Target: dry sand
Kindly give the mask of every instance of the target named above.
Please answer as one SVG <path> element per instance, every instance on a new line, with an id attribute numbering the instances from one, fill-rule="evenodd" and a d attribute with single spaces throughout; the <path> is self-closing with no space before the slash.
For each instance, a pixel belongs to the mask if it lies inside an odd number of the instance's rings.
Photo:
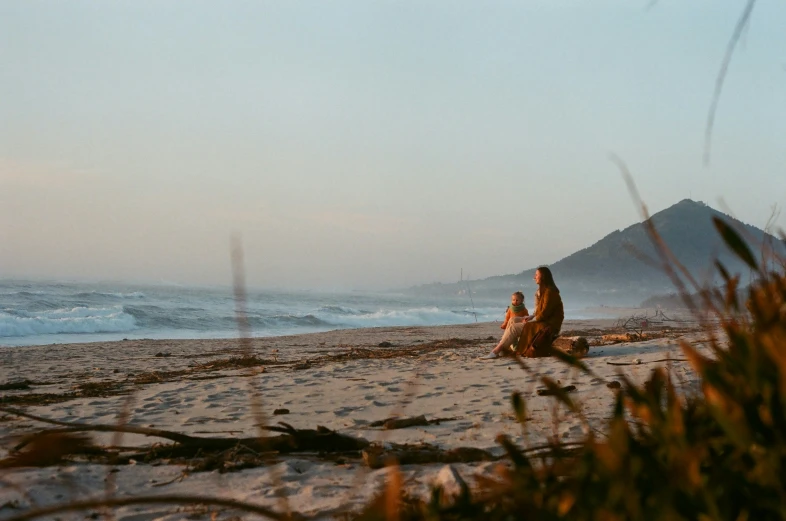
<path id="1" fill-rule="evenodd" d="M 225 361 L 242 354 L 236 340 L 130 341 L 5 348 L 0 350 L 0 384 L 30 379 L 30 389 L 0 391 L 6 400 L 40 393 L 36 404 L 12 404 L 33 414 L 62 421 L 116 424 L 125 409 L 131 425 L 148 426 L 202 436 L 254 436 L 257 432 L 250 404 L 252 380 L 259 389 L 263 411 L 270 422 L 283 420 L 297 428 L 324 427 L 379 443 L 430 443 L 443 448 L 476 447 L 503 454 L 494 439 L 504 433 L 520 446 L 534 446 L 555 438 L 565 441 L 581 439 L 587 429 L 602 430 L 615 394 L 605 385 L 623 374 L 640 383 L 666 358 L 683 358 L 676 342 L 685 338 L 701 348 L 701 333 L 685 331 L 686 324 L 664 324 L 679 329 L 656 339 L 592 347 L 585 361 L 596 376 L 584 375 L 554 359 L 528 360 L 529 374 L 510 359 L 480 361 L 502 334 L 497 322 L 461 326 L 374 328 L 251 340 L 251 351 L 260 358 L 277 361 L 253 378 L 249 368 L 222 368 Z M 117 497 L 157 494 L 210 494 L 281 509 L 283 496 L 289 508 L 302 514 L 335 513 L 347 508 L 358 508 L 378 491 L 388 471 L 368 469 L 358 457 L 333 462 L 314 454 L 279 456 L 267 465 L 234 472 L 189 472 L 187 465 L 157 464 L 108 465 L 82 462 L 42 468 L 0 469 L 0 519 L 7 519 L 35 506 L 100 496 L 108 490 Z M 126 506 L 115 510 L 116 519 L 126 521 L 190 519 L 211 519 L 207 508 L 154 506 Z M 5 458 L 19 436 L 50 426 L 0 412 L 0 458 Z M 537 395 L 543 375 L 577 388 L 571 395 L 581 406 L 587 421 L 556 406 L 553 398 Z M 402 468 L 410 493 L 426 494 L 444 465 L 406 465 Z M 422 416 L 429 418 L 456 417 L 438 424 L 390 431 L 370 426 L 371 422 L 394 416 Z M 166 440 L 133 435 L 93 434 L 93 439 L 100 444 L 141 447 Z M 616 320 L 566 321 L 563 330 L 595 334 L 613 327 Z M 686 362 L 671 362 L 668 369 L 688 393 L 696 388 L 697 378 Z M 530 417 L 525 433 L 513 415 L 509 397 L 516 390 L 525 396 Z M 495 462 L 453 465 L 471 485 L 474 474 L 490 472 Z M 62 515 L 59 519 L 85 519 L 85 512 Z M 238 512 L 220 511 L 217 519 L 229 519 Z M 619 366 L 607 364 L 638 360 L 642 364 Z M 274 409 L 287 408 L 290 414 L 273 416 Z"/>

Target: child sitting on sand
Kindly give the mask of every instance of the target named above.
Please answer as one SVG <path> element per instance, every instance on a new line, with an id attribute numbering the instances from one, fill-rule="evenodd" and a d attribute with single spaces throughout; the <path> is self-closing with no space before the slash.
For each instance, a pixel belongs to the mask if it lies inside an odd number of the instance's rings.
<path id="1" fill-rule="evenodd" d="M 511 294 L 511 304 L 506 311 L 505 318 L 500 328 L 506 331 L 510 324 L 521 322 L 528 316 L 528 311 L 524 304 L 524 295 L 520 290 Z M 490 354 L 480 358 L 489 359 L 493 359 L 499 357 L 498 352 L 505 348 L 506 339 L 509 346 L 510 343 L 507 332 L 500 342 Z"/>
<path id="2" fill-rule="evenodd" d="M 505 318 L 501 326 L 501 329 L 506 329 L 510 321 L 515 317 L 522 318 L 528 315 L 528 311 L 524 304 L 524 295 L 520 290 L 511 294 L 511 304 L 506 311 Z M 521 320 L 513 320 L 515 323 Z"/>

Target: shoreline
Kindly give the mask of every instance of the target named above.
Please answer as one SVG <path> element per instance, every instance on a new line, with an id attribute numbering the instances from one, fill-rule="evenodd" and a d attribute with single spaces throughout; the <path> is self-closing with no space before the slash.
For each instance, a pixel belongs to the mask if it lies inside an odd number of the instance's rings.
<path id="1" fill-rule="evenodd" d="M 519 446 L 534 446 L 554 438 L 567 442 L 581 438 L 588 429 L 602 429 L 616 393 L 606 385 L 623 375 L 640 384 L 663 358 L 681 358 L 677 342 L 684 338 L 700 348 L 701 333 L 679 325 L 639 342 L 620 341 L 591 347 L 585 362 L 594 375 L 583 374 L 553 358 L 527 360 L 528 373 L 510 359 L 479 361 L 502 336 L 497 322 L 450 326 L 379 327 L 249 339 L 245 349 L 238 339 L 186 340 L 143 340 L 31 346 L 0 350 L 0 384 L 27 379 L 29 388 L 0 391 L 1 407 L 22 408 L 32 414 L 60 421 L 159 428 L 194 436 L 242 437 L 257 433 L 252 395 L 257 391 L 259 409 L 270 426 L 282 421 L 299 429 L 325 428 L 384 446 L 425 443 L 444 451 L 462 447 L 484 450 L 498 458 L 504 452 L 495 440 L 502 433 Z M 212 470 L 185 472 L 198 463 L 167 459 L 108 466 L 79 458 L 55 467 L 21 468 L 6 472 L 4 478 L 24 489 L 41 504 L 86 497 L 102 488 L 111 468 L 116 495 L 171 494 L 210 489 L 223 496 L 278 508 L 278 493 L 286 496 L 292 510 L 305 514 L 332 512 L 344 507 L 359 508 L 375 495 L 388 470 L 369 468 L 358 455 L 327 459 L 317 454 L 281 454 L 266 464 L 227 473 Z M 48 428 L 46 424 L 0 412 L 0 459 L 8 457 L 15 439 Z M 403 465 L 402 471 L 412 494 L 427 494 L 445 464 Z M 538 395 L 542 376 L 576 388 L 570 397 L 582 406 L 583 418 L 556 406 L 553 398 Z M 95 444 L 141 448 L 167 441 L 134 434 L 91 433 Z M 117 519 L 177 519 L 177 507 L 123 507 L 116 512 Z M 563 332 L 611 332 L 615 319 L 564 321 Z M 373 426 L 390 417 L 422 416 L 440 423 L 393 430 Z M 500 462 L 488 461 L 452 465 L 471 485 L 478 474 L 489 475 Z M 666 368 L 691 391 L 697 380 L 687 362 L 671 362 Z M 523 431 L 509 403 L 512 392 L 520 392 L 527 402 L 528 423 Z M 11 488 L 0 489 L 0 504 L 15 500 L 24 508 L 30 502 Z M 14 513 L 0 510 L 0 520 Z M 65 516 L 61 519 L 82 519 L 84 515 Z"/>
<path id="2" fill-rule="evenodd" d="M 0 349 L 39 346 L 64 345 L 134 341 L 186 341 L 229 340 L 238 338 L 237 331 L 209 331 L 197 337 L 185 330 L 167 330 L 147 336 L 138 336 L 145 333 L 137 333 L 133 330 L 122 332 L 88 333 L 62 333 L 50 335 L 38 335 L 7 337 L 0 337 Z M 455 324 L 435 324 L 381 325 L 358 327 L 352 326 L 291 332 L 267 334 L 265 331 L 255 335 L 253 329 L 251 338 L 272 338 L 331 333 L 335 331 L 351 331 L 384 328 L 403 328 L 412 327 L 429 328 L 450 327 L 494 323 L 500 324 L 501 320 L 480 322 L 466 322 Z M 656 308 L 620 307 L 590 307 L 581 309 L 586 313 L 577 313 L 580 318 L 566 318 L 566 322 L 598 322 L 615 321 L 624 316 L 654 315 Z M 58 338 L 70 336 L 74 337 L 63 341 L 48 341 L 47 336 Z M 685 310 L 668 310 L 666 311 L 680 317 L 685 314 Z"/>

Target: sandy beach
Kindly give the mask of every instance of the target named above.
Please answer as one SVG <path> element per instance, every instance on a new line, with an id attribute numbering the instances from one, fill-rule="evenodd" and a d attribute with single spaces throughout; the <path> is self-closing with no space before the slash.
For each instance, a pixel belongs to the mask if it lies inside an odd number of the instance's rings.
<path id="1" fill-rule="evenodd" d="M 562 334 L 587 336 L 592 346 L 585 361 L 594 374 L 586 375 L 553 358 L 526 360 L 529 373 L 511 359 L 480 361 L 500 337 L 499 322 L 455 326 L 372 328 L 249 340 L 247 347 L 237 340 L 132 340 L 116 342 L 0 348 L 0 385 L 18 384 L 19 389 L 0 390 L 1 406 L 64 422 L 151 427 L 195 436 L 248 437 L 258 435 L 257 419 L 274 426 L 280 420 L 298 429 L 325 428 L 388 448 L 397 444 L 428 444 L 439 449 L 478 448 L 498 457 L 504 453 L 494 439 L 504 433 L 522 448 L 536 446 L 550 439 L 579 440 L 589 429 L 602 430 L 616 393 L 608 384 L 624 376 L 641 383 L 656 366 L 666 367 L 687 393 L 696 387 L 696 378 L 677 345 L 683 339 L 701 348 L 702 334 L 689 322 L 650 323 L 641 340 L 614 329 L 615 319 L 565 321 Z M 209 469 L 174 459 L 147 462 L 126 457 L 111 465 L 76 456 L 59 465 L 0 469 L 0 519 L 9 519 L 32 508 L 78 499 L 165 494 L 208 494 L 307 515 L 324 514 L 330 517 L 362 506 L 379 491 L 389 469 L 369 467 L 358 453 L 329 458 L 315 452 L 270 455 L 265 464 L 241 469 L 226 466 Z M 126 521 L 192 519 L 256 519 L 254 515 L 226 509 L 172 505 L 123 506 L 114 511 L 115 519 Z M 11 449 L 24 435 L 53 427 L 32 419 L 0 411 L 0 459 L 12 458 Z M 449 476 L 444 463 L 402 465 L 402 471 L 409 494 L 428 494 L 432 484 Z M 94 444 L 116 447 L 126 455 L 166 440 L 137 434 L 89 433 Z M 581 405 L 582 414 L 569 413 L 550 396 L 540 396 L 541 377 L 550 377 L 563 386 L 576 386 L 569 396 Z M 451 464 L 471 486 L 477 474 L 490 475 L 503 460 Z M 420 417 L 440 422 L 392 430 L 373 424 L 392 417 Z M 525 430 L 516 419 L 509 399 L 515 390 L 527 399 L 528 422 Z M 84 512 L 59 515 L 59 519 L 84 519 Z"/>

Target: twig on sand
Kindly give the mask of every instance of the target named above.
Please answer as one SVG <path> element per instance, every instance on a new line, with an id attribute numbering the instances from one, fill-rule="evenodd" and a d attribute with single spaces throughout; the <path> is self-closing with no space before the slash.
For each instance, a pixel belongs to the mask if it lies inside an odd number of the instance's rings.
<path id="1" fill-rule="evenodd" d="M 283 433 L 279 436 L 264 436 L 249 438 L 233 438 L 197 437 L 166 430 L 128 425 L 107 425 L 63 422 L 40 417 L 14 409 L 0 407 L 0 412 L 16 415 L 65 427 L 61 429 L 52 429 L 29 435 L 12 450 L 17 451 L 44 434 L 66 433 L 92 431 L 101 432 L 120 432 L 164 438 L 173 441 L 178 445 L 153 449 L 159 452 L 165 450 L 175 455 L 183 456 L 201 451 L 222 451 L 240 445 L 262 452 L 274 452 L 287 453 L 305 451 L 323 451 L 327 452 L 358 451 L 369 445 L 367 440 L 338 433 L 319 425 L 316 429 L 297 429 L 288 424 L 282 422 L 277 426 L 266 426 L 264 430 Z"/>
<path id="2" fill-rule="evenodd" d="M 459 419 L 458 417 L 428 419 L 423 415 L 418 415 L 420 416 L 403 418 L 397 417 L 392 417 L 376 421 L 370 423 L 368 427 L 382 427 L 387 430 L 404 428 L 418 426 L 439 425 L 441 422 L 452 421 Z"/>
<path id="3" fill-rule="evenodd" d="M 370 468 L 379 468 L 393 457 L 402 465 L 406 463 L 416 464 L 488 461 L 499 459 L 486 451 L 468 447 L 461 447 L 447 450 L 425 444 L 415 445 L 387 444 L 384 448 L 378 444 L 371 444 L 368 440 L 343 435 L 322 427 L 315 429 L 297 429 L 283 422 L 276 426 L 267 426 L 265 430 L 281 433 L 281 435 L 250 438 L 210 438 L 196 437 L 170 431 L 126 425 L 95 425 L 65 422 L 43 418 L 14 409 L 0 407 L 0 411 L 58 425 L 63 427 L 39 432 L 27 437 L 12 450 L 17 452 L 31 442 L 44 436 L 85 431 L 114 432 L 123 432 L 153 436 L 176 441 L 172 446 L 154 446 L 131 457 L 148 461 L 163 456 L 170 458 L 202 458 L 193 468 L 197 470 L 238 470 L 262 464 L 270 453 L 316 452 L 327 458 L 327 454 L 353 454 L 364 459 Z M 441 418 L 426 420 L 424 416 L 412 418 L 388 418 L 383 425 L 387 429 L 435 423 L 452 420 L 457 418 Z M 255 457 L 250 459 L 242 457 L 251 452 Z"/>
<path id="4" fill-rule="evenodd" d="M 559 390 L 547 389 L 537 389 L 537 396 L 551 396 L 556 395 L 560 392 L 572 392 L 577 389 L 575 385 L 570 385 L 559 388 Z"/>
<path id="5" fill-rule="evenodd" d="M 609 365 L 620 366 L 625 366 L 647 364 L 651 363 L 664 362 L 684 362 L 689 361 L 686 359 L 664 358 L 662 359 L 646 361 L 626 362 L 615 362 L 609 361 L 605 362 Z"/>
<path id="6" fill-rule="evenodd" d="M 494 461 L 502 458 L 492 454 L 486 450 L 468 447 L 462 447 L 446 450 L 424 444 L 415 446 L 404 445 L 388 449 L 378 445 L 371 446 L 363 451 L 363 459 L 367 466 L 373 469 L 382 468 L 395 461 L 398 465 L 412 464 L 451 463 L 463 463 L 483 461 Z"/>

